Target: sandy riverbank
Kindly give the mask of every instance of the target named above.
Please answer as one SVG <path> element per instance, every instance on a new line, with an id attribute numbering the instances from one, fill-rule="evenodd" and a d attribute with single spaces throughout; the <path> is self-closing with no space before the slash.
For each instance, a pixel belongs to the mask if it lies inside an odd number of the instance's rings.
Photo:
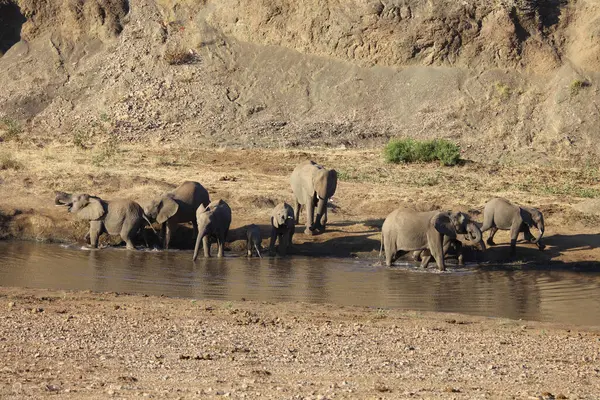
<path id="1" fill-rule="evenodd" d="M 56 394 L 65 399 L 96 398 L 281 398 L 332 399 L 336 398 L 521 399 L 595 399 L 600 395 L 599 347 L 600 329 L 449 314 L 296 303 L 231 302 L 181 299 L 120 294 L 0 288 L 0 351 L 4 365 L 0 369 L 0 397 L 8 399 L 49 397 Z"/>

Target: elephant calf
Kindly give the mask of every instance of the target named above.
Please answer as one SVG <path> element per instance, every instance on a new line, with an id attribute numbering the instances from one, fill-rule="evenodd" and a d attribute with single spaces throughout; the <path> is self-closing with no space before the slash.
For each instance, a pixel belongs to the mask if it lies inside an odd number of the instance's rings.
<path id="1" fill-rule="evenodd" d="M 433 256 L 440 271 L 445 271 L 444 255 L 451 244 L 451 239 L 455 239 L 457 235 L 464 234 L 469 241 L 477 243 L 485 250 L 481 232 L 476 224 L 466 214 L 440 211 L 420 212 L 403 209 L 397 209 L 388 215 L 383 224 L 380 254 L 385 250 L 386 265 L 389 267 L 402 253 L 426 250 L 422 254 L 421 267 L 425 268 Z"/>
<path id="2" fill-rule="evenodd" d="M 503 198 L 494 198 L 487 202 L 484 208 L 484 221 L 481 230 L 484 232 L 490 229 L 490 234 L 487 243 L 491 246 L 495 245 L 493 238 L 498 230 L 510 230 L 510 255 L 514 256 L 516 252 L 516 243 L 519 233 L 523 231 L 525 240 L 536 244 L 539 250 L 543 250 L 546 247 L 541 242 L 545 227 L 543 215 L 538 209 L 516 205 Z M 538 236 L 534 237 L 530 231 L 530 227 L 535 227 L 538 231 Z"/>
<path id="3" fill-rule="evenodd" d="M 294 211 L 290 205 L 284 202 L 277 205 L 273 210 L 271 216 L 271 224 L 272 226 L 269 249 L 271 254 L 275 254 L 275 243 L 278 238 L 279 241 L 279 252 L 283 257 L 287 252 L 287 248 L 292 245 L 292 240 L 295 229 Z"/>
<path id="4" fill-rule="evenodd" d="M 137 203 L 133 201 L 124 199 L 109 201 L 87 194 L 80 194 L 74 195 L 63 192 L 56 192 L 55 205 L 68 206 L 68 211 L 75 214 L 80 218 L 90 221 L 89 235 L 91 247 L 97 248 L 99 236 L 105 232 L 111 235 L 120 235 L 125 242 L 128 249 L 134 249 L 133 240 L 136 234 L 142 229 L 146 246 L 148 246 L 146 234 L 144 227 L 145 223 L 151 224 L 145 216 L 141 206 Z"/>
<path id="5" fill-rule="evenodd" d="M 247 256 L 252 258 L 253 250 L 254 248 L 259 258 L 262 258 L 260 251 L 262 247 L 262 238 L 260 230 L 258 226 L 254 224 L 252 224 L 247 227 L 246 231 L 247 243 Z"/>
<path id="6" fill-rule="evenodd" d="M 207 207 L 200 205 L 196 212 L 196 217 L 198 228 L 198 233 L 195 246 L 193 258 L 194 262 L 197 258 L 200 242 L 201 240 L 203 244 L 204 257 L 210 257 L 210 239 L 215 238 L 218 244 L 218 257 L 223 257 L 223 248 L 229 229 L 231 222 L 231 210 L 228 204 L 222 200 L 212 201 Z"/>

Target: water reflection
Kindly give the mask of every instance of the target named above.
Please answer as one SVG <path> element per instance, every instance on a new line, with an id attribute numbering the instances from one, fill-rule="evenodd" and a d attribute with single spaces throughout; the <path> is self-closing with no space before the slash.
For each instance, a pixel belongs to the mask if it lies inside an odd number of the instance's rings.
<path id="1" fill-rule="evenodd" d="M 223 259 L 198 259 L 197 263 L 190 262 L 191 254 L 187 251 L 129 251 L 122 249 L 84 250 L 80 248 L 24 242 L 0 242 L 0 285 L 11 286 L 126 292 L 182 297 L 238 300 L 242 298 L 261 301 L 298 301 L 466 313 L 470 314 L 594 325 L 600 325 L 600 272 L 542 271 L 515 271 L 480 269 L 472 267 L 454 268 L 451 273 L 437 273 L 434 269 L 424 271 L 409 265 L 392 268 L 373 267 L 370 262 L 345 259 L 301 258 L 252 258 L 227 256 Z"/>

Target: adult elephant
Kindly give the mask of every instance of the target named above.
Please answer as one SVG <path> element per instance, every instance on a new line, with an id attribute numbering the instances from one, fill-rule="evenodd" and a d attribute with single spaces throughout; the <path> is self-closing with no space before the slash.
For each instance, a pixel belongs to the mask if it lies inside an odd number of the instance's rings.
<path id="1" fill-rule="evenodd" d="M 543 215 L 538 209 L 514 204 L 503 198 L 493 198 L 485 204 L 484 211 L 483 224 L 481 230 L 484 232 L 490 229 L 490 234 L 487 243 L 491 246 L 495 245 L 493 238 L 498 230 L 510 230 L 510 255 L 514 256 L 516 252 L 516 243 L 519 233 L 523 231 L 525 240 L 530 242 L 536 244 L 539 250 L 544 250 L 545 246 L 541 242 L 545 227 Z M 531 233 L 530 228 L 535 227 L 538 231 L 538 236 L 534 237 Z"/>
<path id="2" fill-rule="evenodd" d="M 171 238 L 178 227 L 179 223 L 192 222 L 195 234 L 199 233 L 196 221 L 196 211 L 200 205 L 207 206 L 210 202 L 208 191 L 199 182 L 189 181 L 185 181 L 173 191 L 165 194 L 160 197 L 153 200 L 144 207 L 144 212 L 151 220 L 161 224 L 161 233 L 163 244 L 163 248 L 168 249 Z"/>
<path id="3" fill-rule="evenodd" d="M 137 203 L 130 200 L 122 199 L 110 201 L 102 200 L 101 198 L 87 194 L 71 194 L 63 192 L 56 192 L 55 205 L 68 206 L 69 212 L 76 214 L 79 218 L 90 221 L 89 236 L 91 248 L 97 248 L 99 236 L 105 232 L 111 235 L 120 235 L 122 239 L 126 242 L 127 249 L 135 249 L 133 240 L 137 233 L 142 229 L 146 246 L 148 245 L 145 231 L 143 228 L 146 222 L 150 224 L 145 215 L 141 206 Z"/>
<path id="4" fill-rule="evenodd" d="M 304 233 L 311 236 L 316 230 L 323 231 L 325 230 L 327 219 L 327 201 L 334 195 L 337 185 L 337 172 L 334 170 L 329 170 L 317 164 L 313 161 L 305 161 L 297 166 L 292 173 L 291 178 L 291 184 L 295 200 L 295 223 L 298 224 L 301 209 L 301 205 L 306 207 L 306 228 Z M 317 208 L 316 219 L 314 214 L 315 206 Z"/>
<path id="5" fill-rule="evenodd" d="M 420 212 L 404 209 L 397 209 L 388 215 L 383 224 L 380 253 L 385 250 L 386 265 L 389 267 L 398 257 L 400 253 L 413 252 L 420 250 L 429 250 L 422 253 L 421 267 L 425 268 L 432 257 L 434 258 L 440 271 L 445 271 L 444 255 L 450 245 L 451 241 L 445 238 L 454 239 L 462 233 L 472 242 L 479 243 L 485 250 L 480 229 L 465 213 L 459 213 L 439 211 Z"/>
<path id="6" fill-rule="evenodd" d="M 224 245 L 229 229 L 231 222 L 231 210 L 228 204 L 224 200 L 212 201 L 206 208 L 202 205 L 198 208 L 196 214 L 198 231 L 193 258 L 194 262 L 197 258 L 200 242 L 203 242 L 204 257 L 210 257 L 210 239 L 216 239 L 218 246 L 218 257 L 223 257 L 224 249 Z"/>

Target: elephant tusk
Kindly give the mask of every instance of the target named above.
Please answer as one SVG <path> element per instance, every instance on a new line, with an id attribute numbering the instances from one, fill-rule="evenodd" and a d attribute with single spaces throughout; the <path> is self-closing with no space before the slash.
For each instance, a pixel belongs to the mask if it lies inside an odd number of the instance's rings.
<path id="1" fill-rule="evenodd" d="M 154 228 L 152 224 L 146 216 L 144 215 L 143 217 L 151 228 L 155 234 L 158 234 L 156 230 Z"/>
<path id="2" fill-rule="evenodd" d="M 255 248 L 260 259 L 261 257 L 262 259 L 262 257 L 259 250 L 257 245 L 255 243 Z"/>

